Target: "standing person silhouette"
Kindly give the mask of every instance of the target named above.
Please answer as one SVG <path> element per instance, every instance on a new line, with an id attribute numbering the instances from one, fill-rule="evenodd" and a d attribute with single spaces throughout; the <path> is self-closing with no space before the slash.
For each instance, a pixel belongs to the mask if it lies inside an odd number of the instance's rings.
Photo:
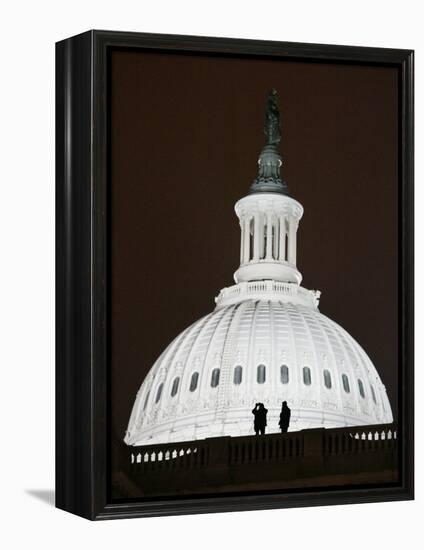
<path id="1" fill-rule="evenodd" d="M 289 407 L 287 405 L 287 401 L 283 401 L 281 410 L 280 415 L 279 425 L 281 430 L 281 433 L 287 433 L 290 422 L 291 411 Z"/>
<path id="2" fill-rule="evenodd" d="M 267 425 L 267 414 L 268 410 L 265 408 L 263 403 L 256 403 L 254 408 L 252 412 L 254 416 L 254 430 L 256 435 L 265 435 L 265 428 Z"/>

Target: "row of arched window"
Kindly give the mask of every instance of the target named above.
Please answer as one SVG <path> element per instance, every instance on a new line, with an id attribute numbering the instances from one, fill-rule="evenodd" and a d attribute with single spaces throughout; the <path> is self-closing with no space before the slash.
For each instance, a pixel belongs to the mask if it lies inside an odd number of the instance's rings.
<path id="1" fill-rule="evenodd" d="M 233 369 L 233 385 L 241 385 L 243 378 L 243 367 L 239 365 Z M 256 377 L 257 384 L 263 384 L 266 380 L 266 366 L 262 364 L 257 366 Z M 219 384 L 220 378 L 220 368 L 214 368 L 211 373 L 210 386 L 215 389 Z M 309 386 L 312 384 L 311 368 L 306 366 L 302 368 L 302 376 L 304 385 Z M 283 384 L 289 384 L 289 369 L 287 365 L 280 366 L 280 382 Z M 196 391 L 198 385 L 199 375 L 197 371 L 192 373 L 189 386 L 189 391 L 192 392 Z M 324 368 L 323 373 L 324 386 L 328 389 L 332 389 L 332 379 L 330 371 Z M 173 397 L 177 394 L 180 383 L 180 377 L 176 377 L 173 381 L 170 392 L 170 396 Z M 348 376 L 342 373 L 342 385 L 345 392 L 349 394 L 351 390 Z M 358 378 L 357 380 L 359 393 L 361 398 L 365 399 L 365 389 L 362 380 Z M 157 388 L 155 399 L 155 403 L 158 403 L 161 398 L 163 387 L 163 382 Z M 372 398 L 375 404 L 377 403 L 374 387 L 370 385 Z M 146 408 L 150 393 L 150 390 L 146 395 L 144 403 L 143 410 Z"/>
<path id="2" fill-rule="evenodd" d="M 323 373 L 324 384 L 327 389 L 332 389 L 332 380 L 330 371 L 324 368 Z M 306 385 L 311 385 L 311 371 L 309 367 L 303 367 L 302 371 L 303 373 L 303 383 Z M 344 372 L 342 375 L 342 384 L 343 388 L 346 393 L 350 393 L 351 390 L 348 376 Z M 366 399 L 365 390 L 363 382 L 359 377 L 357 380 L 359 393 L 361 398 Z M 371 393 L 372 397 L 374 403 L 377 404 L 376 396 L 374 388 L 372 384 L 370 384 Z"/>

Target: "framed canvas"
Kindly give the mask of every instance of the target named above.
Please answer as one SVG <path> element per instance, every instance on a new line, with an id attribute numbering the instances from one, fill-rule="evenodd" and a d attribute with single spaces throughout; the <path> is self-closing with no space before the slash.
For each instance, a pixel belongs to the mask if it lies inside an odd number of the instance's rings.
<path id="1" fill-rule="evenodd" d="M 90 31 L 57 43 L 57 124 L 56 177 L 57 219 L 56 506 L 89 519 L 99 519 L 413 499 L 413 51 L 401 50 L 98 31 Z"/>

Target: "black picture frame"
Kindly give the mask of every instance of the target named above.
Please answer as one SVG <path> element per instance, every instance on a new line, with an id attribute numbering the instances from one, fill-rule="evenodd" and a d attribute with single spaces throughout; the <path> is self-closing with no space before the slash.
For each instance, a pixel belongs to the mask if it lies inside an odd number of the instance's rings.
<path id="1" fill-rule="evenodd" d="M 90 31 L 56 43 L 56 381 L 56 507 L 92 520 L 195 513 L 234 511 L 413 499 L 414 489 L 413 292 L 413 51 L 406 50 L 261 41 L 234 39 L 101 31 Z M 112 48 L 218 54 L 328 62 L 362 63 L 397 67 L 399 77 L 399 161 L 400 263 L 399 267 L 400 365 L 402 385 L 399 393 L 400 483 L 386 487 L 345 488 L 338 490 L 302 491 L 267 494 L 229 495 L 127 502 L 119 504 L 111 502 L 108 486 L 109 472 L 108 427 L 109 423 L 108 394 L 108 295 L 109 273 L 108 241 L 109 237 L 108 170 L 108 60 Z"/>

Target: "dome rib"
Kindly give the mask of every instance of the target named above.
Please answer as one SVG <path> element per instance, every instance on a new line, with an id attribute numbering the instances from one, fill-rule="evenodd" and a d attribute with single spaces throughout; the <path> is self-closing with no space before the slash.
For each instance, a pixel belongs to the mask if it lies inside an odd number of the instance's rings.
<path id="1" fill-rule="evenodd" d="M 217 396 L 208 396 L 208 375 L 211 370 L 210 366 L 213 361 L 212 356 L 214 352 L 214 347 L 218 339 L 219 333 L 227 318 L 231 313 L 234 307 L 235 306 L 226 306 L 223 310 L 214 329 L 213 333 L 209 341 L 202 365 L 201 373 L 199 371 L 199 399 L 202 399 L 207 402 L 212 401 L 216 402 Z M 219 314 L 217 313 L 222 310 L 216 310 L 215 314 Z"/>
<path id="2" fill-rule="evenodd" d="M 347 352 L 344 340 L 340 334 L 340 328 L 342 328 L 324 315 L 322 315 L 323 323 L 328 330 L 333 335 L 339 346 L 345 361 L 346 369 L 348 370 L 350 390 L 350 397 L 346 398 L 349 402 L 349 407 L 351 399 L 354 399 L 355 405 L 355 414 L 360 414 L 361 409 L 358 394 L 356 390 L 356 380 L 357 376 L 354 365 L 352 363 Z M 343 375 L 343 372 L 339 373 Z M 351 353 L 354 355 L 352 350 Z"/>
<path id="3" fill-rule="evenodd" d="M 278 374 L 279 368 L 277 360 L 276 345 L 276 338 L 275 323 L 273 302 L 270 300 L 268 300 L 268 304 L 270 321 L 270 339 L 271 339 L 269 348 L 270 350 L 270 365 L 276 367 L 271 369 L 271 383 L 273 391 L 276 395 L 276 393 L 278 382 Z"/>
<path id="4" fill-rule="evenodd" d="M 299 307 L 299 315 L 305 328 L 305 331 L 307 335 L 314 361 L 312 362 L 314 366 L 314 370 L 316 378 L 316 382 L 319 389 L 319 399 L 323 406 L 324 406 L 323 393 L 321 377 L 322 374 L 320 366 L 320 362 L 318 356 L 317 350 L 312 337 L 309 325 L 307 324 L 304 315 Z M 325 413 L 324 407 L 321 407 L 321 422 L 324 423 Z M 300 369 L 304 368 L 300 365 Z M 311 365 L 306 365 L 309 366 L 311 369 Z"/>
<path id="5" fill-rule="evenodd" d="M 241 302 L 233 307 L 232 315 L 228 326 L 224 341 L 220 371 L 220 382 L 218 387 L 217 400 L 217 406 L 215 410 L 215 418 L 219 418 L 225 416 L 225 408 L 229 395 L 229 387 L 230 375 L 235 354 L 238 335 L 238 328 L 239 318 L 246 307 L 246 302 Z"/>
<path id="6" fill-rule="evenodd" d="M 357 395 L 358 379 L 360 378 L 364 383 L 368 380 L 369 374 L 368 370 L 362 359 L 362 358 L 358 352 L 359 344 L 341 327 L 339 326 L 340 336 L 343 341 L 346 348 L 350 349 L 355 359 L 359 371 L 359 375 L 355 371 L 355 377 L 354 381 L 355 393 Z M 364 399 L 359 396 L 356 397 L 359 405 L 359 411 L 365 415 L 371 417 L 369 400 L 370 394 L 369 388 L 367 386 L 366 398 Z M 367 360 L 371 363 L 370 359 Z"/>
<path id="7" fill-rule="evenodd" d="M 332 384 L 336 384 L 337 392 L 336 398 L 337 402 L 338 409 L 342 412 L 344 412 L 343 404 L 342 391 L 340 383 L 340 374 L 338 371 L 338 362 L 336 353 L 332 345 L 327 331 L 328 324 L 321 323 L 323 324 L 318 323 L 316 318 L 313 316 L 311 316 L 311 321 L 314 325 L 320 332 L 323 336 L 332 359 L 332 363 L 333 367 L 331 371 L 332 377 Z M 320 374 L 321 378 L 320 383 L 322 389 L 322 383 L 323 369 Z"/>
<path id="8" fill-rule="evenodd" d="M 362 413 L 361 398 L 358 393 L 358 375 L 355 364 L 350 361 L 347 351 L 348 349 L 357 362 L 357 355 L 354 348 L 358 345 L 354 339 L 350 340 L 345 338 L 345 334 L 347 334 L 342 328 L 331 320 L 324 316 L 326 325 L 332 330 L 336 338 L 340 343 L 342 349 L 347 357 L 347 364 L 349 367 L 351 373 L 350 382 L 350 386 L 351 394 L 354 396 L 356 407 L 355 415 L 359 415 Z M 362 363 L 358 361 L 358 369 L 361 370 Z"/>
<path id="9" fill-rule="evenodd" d="M 294 329 L 291 318 L 289 314 L 288 308 L 281 302 L 277 302 L 279 303 L 284 316 L 288 323 L 288 331 L 290 344 L 290 355 L 292 359 L 291 364 L 292 366 L 291 371 L 291 375 L 295 377 L 296 387 L 296 394 L 300 396 L 300 390 L 301 380 L 298 356 L 295 338 L 294 335 Z M 292 419 L 297 421 L 299 415 L 298 411 L 300 408 L 300 397 L 298 399 L 298 407 L 293 412 L 295 417 Z M 290 357 L 288 361 L 290 363 Z M 294 367 L 295 364 L 297 368 Z"/>
<path id="10" fill-rule="evenodd" d="M 190 367 L 190 363 L 191 355 L 196 348 L 196 344 L 200 338 L 202 334 L 205 327 L 213 318 L 213 314 L 209 314 L 203 318 L 203 322 L 199 328 L 198 332 L 194 340 L 193 345 L 184 362 L 184 366 L 181 368 L 180 387 L 178 392 L 176 396 L 176 401 L 174 406 L 177 411 L 180 409 L 181 403 L 181 397 L 185 388 L 187 384 L 187 378 L 190 379 L 191 369 L 186 367 Z M 171 428 L 171 432 L 174 428 L 174 423 Z M 184 349 L 184 343 L 181 348 Z M 198 323 L 194 323 L 193 326 L 197 324 Z"/>
<path id="11" fill-rule="evenodd" d="M 252 313 L 252 317 L 250 329 L 249 333 L 248 350 L 246 361 L 246 381 L 248 385 L 247 391 L 251 393 L 254 380 L 253 378 L 255 366 L 255 360 L 254 356 L 253 349 L 255 338 L 254 339 L 255 332 L 260 301 L 256 300 L 254 303 L 254 309 Z"/>

